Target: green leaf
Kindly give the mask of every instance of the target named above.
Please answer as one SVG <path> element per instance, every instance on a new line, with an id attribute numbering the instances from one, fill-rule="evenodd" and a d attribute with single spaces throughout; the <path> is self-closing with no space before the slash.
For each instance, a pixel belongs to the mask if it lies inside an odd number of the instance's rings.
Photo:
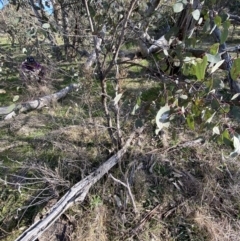
<path id="1" fill-rule="evenodd" d="M 220 106 L 219 100 L 218 102 L 216 99 L 213 99 L 211 102 L 211 108 L 214 110 L 218 110 L 218 109 Z"/>
<path id="2" fill-rule="evenodd" d="M 193 11 L 192 14 L 193 18 L 197 21 L 199 20 L 200 16 L 200 11 L 201 10 L 197 9 Z"/>
<path id="3" fill-rule="evenodd" d="M 186 119 L 187 121 L 188 127 L 192 130 L 194 130 L 195 129 L 194 120 L 193 116 L 189 115 L 188 115 Z"/>
<path id="4" fill-rule="evenodd" d="M 25 48 L 23 48 L 22 51 L 22 53 L 25 53 L 23 54 L 27 53 L 27 49 Z"/>
<path id="5" fill-rule="evenodd" d="M 224 131 L 221 135 L 222 142 L 227 145 L 230 146 L 232 145 L 232 140 L 231 142 L 230 136 L 228 130 L 224 130 Z"/>
<path id="6" fill-rule="evenodd" d="M 211 123 L 214 116 L 215 116 L 216 112 L 214 112 L 211 116 L 211 117 L 207 119 L 206 123 Z"/>
<path id="7" fill-rule="evenodd" d="M 181 95 L 178 97 L 185 100 L 189 97 L 187 95 Z"/>
<path id="8" fill-rule="evenodd" d="M 184 7 L 183 3 L 179 2 L 173 5 L 173 11 L 176 13 L 178 13 L 182 11 Z"/>
<path id="9" fill-rule="evenodd" d="M 214 55 L 206 53 L 207 58 L 208 62 L 215 64 L 219 62 L 220 60 L 221 62 L 221 55 L 219 54 Z"/>
<path id="10" fill-rule="evenodd" d="M 19 95 L 15 95 L 13 99 L 13 102 L 15 102 L 19 99 Z"/>
<path id="11" fill-rule="evenodd" d="M 174 93 L 179 94 L 183 92 L 183 89 L 180 89 L 178 90 Z"/>
<path id="12" fill-rule="evenodd" d="M 212 55 L 216 55 L 218 53 L 219 47 L 220 44 L 218 43 L 213 44 L 210 48 L 210 54 Z"/>
<path id="13" fill-rule="evenodd" d="M 167 105 L 165 105 L 165 106 L 161 108 L 158 112 L 156 116 L 156 123 L 159 131 L 163 128 L 165 127 L 168 128 L 170 124 L 169 119 L 170 107 Z"/>
<path id="14" fill-rule="evenodd" d="M 232 157 L 236 157 L 234 156 L 240 155 L 240 141 L 239 136 L 237 137 L 238 136 L 234 136 L 233 139 L 234 152 L 233 152 L 229 155 Z"/>
<path id="15" fill-rule="evenodd" d="M 226 103 L 222 103 L 224 104 L 221 104 L 220 113 L 225 114 L 229 112 L 230 110 L 230 105 Z"/>
<path id="16" fill-rule="evenodd" d="M 240 74 L 240 58 L 238 58 L 234 60 L 233 63 L 230 73 L 233 80 L 237 80 L 237 79 Z"/>
<path id="17" fill-rule="evenodd" d="M 235 93 L 231 99 L 232 100 L 236 99 L 240 94 L 240 93 L 236 93 L 236 95 Z"/>
<path id="18" fill-rule="evenodd" d="M 144 125 L 142 120 L 141 119 L 137 119 L 135 122 L 135 128 L 140 128 Z"/>
<path id="19" fill-rule="evenodd" d="M 204 24 L 203 27 L 203 32 L 205 33 L 211 30 L 210 19 L 207 19 Z"/>
<path id="20" fill-rule="evenodd" d="M 230 26 L 230 25 L 229 21 L 227 21 L 223 23 L 223 30 L 221 34 L 220 43 L 221 44 L 222 44 L 227 40 L 228 36 L 228 30 Z"/>
<path id="21" fill-rule="evenodd" d="M 222 20 L 222 22 L 224 22 L 229 19 L 229 15 L 226 13 L 224 12 L 220 14 L 220 16 Z M 222 12 L 222 11 L 221 10 L 221 12 Z"/>
<path id="22" fill-rule="evenodd" d="M 213 134 L 215 134 L 220 135 L 220 131 L 218 126 L 214 126 L 216 127 L 213 127 Z"/>
<path id="23" fill-rule="evenodd" d="M 167 56 L 169 55 L 167 49 L 163 49 L 164 55 Z"/>
<path id="24" fill-rule="evenodd" d="M 206 68 L 208 63 L 207 60 L 207 56 L 204 56 L 203 59 L 197 61 L 195 68 L 196 72 L 195 74 L 198 80 L 203 80 L 205 76 Z"/>
<path id="25" fill-rule="evenodd" d="M 141 103 L 141 93 L 139 97 L 138 95 L 137 101 L 137 103 L 140 107 Z"/>
<path id="26" fill-rule="evenodd" d="M 238 137 L 234 136 L 233 139 L 233 143 L 235 150 L 239 151 L 237 152 L 240 153 L 240 144 L 239 135 Z"/>
<path id="27" fill-rule="evenodd" d="M 138 110 L 140 106 L 137 104 L 136 104 L 133 109 L 131 113 L 131 115 L 135 115 L 136 111 Z"/>
<path id="28" fill-rule="evenodd" d="M 48 23 L 44 23 L 42 26 L 42 28 L 46 29 L 50 28 L 50 24 Z"/>
<path id="29" fill-rule="evenodd" d="M 231 117 L 232 118 L 238 121 L 240 121 L 240 107 L 236 106 L 233 106 L 231 109 L 230 113 L 229 113 Z"/>
<path id="30" fill-rule="evenodd" d="M 191 47 L 191 45 L 194 49 L 195 48 L 197 41 L 195 38 L 187 38 L 185 41 L 186 48 L 187 47 Z"/>
<path id="31" fill-rule="evenodd" d="M 222 20 L 220 16 L 217 15 L 214 19 L 214 22 L 219 28 L 221 25 Z"/>

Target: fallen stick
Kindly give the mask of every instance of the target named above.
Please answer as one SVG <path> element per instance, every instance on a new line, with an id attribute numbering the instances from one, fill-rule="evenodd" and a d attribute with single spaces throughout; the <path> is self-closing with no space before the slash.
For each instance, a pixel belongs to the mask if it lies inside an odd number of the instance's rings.
<path id="1" fill-rule="evenodd" d="M 131 134 L 129 138 L 121 150 L 120 150 L 113 156 L 100 166 L 97 170 L 93 172 L 85 178 L 73 186 L 55 205 L 51 208 L 49 212 L 44 218 L 33 224 L 18 237 L 15 241 L 34 241 L 50 227 L 63 213 L 75 203 L 82 202 L 85 198 L 90 188 L 101 178 L 107 173 L 108 173 L 110 169 L 118 163 L 126 152 L 128 147 L 130 146 L 135 136 L 143 131 L 144 127 L 142 127 Z"/>

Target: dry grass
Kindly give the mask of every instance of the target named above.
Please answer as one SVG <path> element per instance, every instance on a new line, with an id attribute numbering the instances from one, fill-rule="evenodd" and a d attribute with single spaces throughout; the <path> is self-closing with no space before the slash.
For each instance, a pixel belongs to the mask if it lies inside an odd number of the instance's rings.
<path id="1" fill-rule="evenodd" d="M 73 235 L 72 233 L 72 239 L 75 240 L 90 241 L 94 240 L 105 241 L 110 240 L 108 239 L 107 230 L 108 226 L 107 225 L 108 207 L 102 204 L 98 204 L 98 205 L 91 209 L 91 211 L 87 212 L 83 212 L 81 216 L 79 216 L 77 221 L 76 222 L 76 229 L 74 233 Z"/>

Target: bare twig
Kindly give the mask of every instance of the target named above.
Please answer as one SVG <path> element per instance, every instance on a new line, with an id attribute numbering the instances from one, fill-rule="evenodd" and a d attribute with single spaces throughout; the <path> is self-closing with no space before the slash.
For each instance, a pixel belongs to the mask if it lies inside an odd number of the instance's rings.
<path id="1" fill-rule="evenodd" d="M 131 191 L 131 189 L 129 185 L 128 181 L 127 179 L 127 184 L 126 184 L 119 180 L 113 177 L 111 173 L 109 176 L 110 177 L 115 181 L 118 183 L 119 183 L 125 187 L 127 188 L 128 192 L 132 202 L 134 208 L 134 212 L 136 213 L 138 212 L 134 199 L 133 195 Z"/>

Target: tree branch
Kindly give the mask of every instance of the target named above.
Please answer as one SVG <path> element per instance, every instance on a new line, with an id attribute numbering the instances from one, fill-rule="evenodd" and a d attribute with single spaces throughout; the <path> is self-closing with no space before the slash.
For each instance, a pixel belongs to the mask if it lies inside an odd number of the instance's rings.
<path id="1" fill-rule="evenodd" d="M 141 133 L 145 127 L 142 127 L 131 134 L 129 138 L 121 150 L 120 150 L 113 156 L 100 166 L 97 170 L 93 172 L 81 181 L 76 184 L 56 203 L 51 209 L 46 217 L 40 220 L 32 225 L 18 237 L 15 241 L 34 241 L 50 227 L 67 209 L 77 202 L 82 202 L 85 198 L 88 193 L 89 189 L 101 178 L 114 166 L 118 163 L 126 152 L 131 143 L 136 135 Z"/>

